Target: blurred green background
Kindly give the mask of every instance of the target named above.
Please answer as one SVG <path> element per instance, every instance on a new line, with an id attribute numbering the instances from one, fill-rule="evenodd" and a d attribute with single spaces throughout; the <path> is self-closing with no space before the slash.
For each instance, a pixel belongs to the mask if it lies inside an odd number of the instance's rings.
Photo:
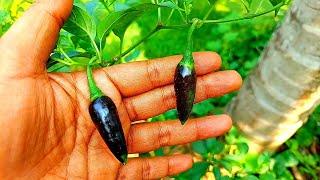
<path id="1" fill-rule="evenodd" d="M 234 127 L 228 134 L 223 137 L 196 142 L 188 145 L 163 148 L 156 151 L 140 155 L 145 157 L 154 156 L 161 156 L 176 153 L 189 153 L 194 154 L 195 166 L 190 170 L 173 178 L 180 179 L 261 179 L 265 180 L 276 179 L 319 179 L 320 173 L 319 141 L 320 131 L 320 107 L 311 115 L 308 122 L 289 140 L 275 152 L 266 152 L 259 154 L 249 154 L 247 141 Z M 284 16 L 289 7 L 283 6 L 276 17 L 274 12 L 254 19 L 231 23 L 209 25 L 205 25 L 194 34 L 194 51 L 215 51 L 221 55 L 223 62 L 223 69 L 232 69 L 238 71 L 244 79 L 249 75 L 251 69 L 255 67 L 264 48 Z M 123 58 L 123 62 L 155 58 L 184 53 L 187 31 L 183 30 L 162 30 L 144 42 Z M 267 0 L 252 0 L 250 7 L 246 0 L 217 0 L 214 5 L 214 9 L 208 19 L 215 19 L 240 17 L 249 12 L 254 13 L 261 12 L 272 8 L 272 4 Z M 150 11 L 130 25 L 125 35 L 123 49 L 127 49 L 151 31 L 157 25 L 157 11 Z M 4 33 L 31 4 L 32 0 L 0 0 L 0 36 Z M 211 114 L 222 114 L 226 106 L 237 93 L 233 93 L 217 98 L 209 99 L 194 106 L 192 116 L 199 117 Z M 76 45 L 71 41 L 72 37 L 68 32 L 62 31 L 58 46 L 62 47 L 67 54 L 71 55 L 76 50 L 82 53 L 94 53 L 90 45 L 80 41 Z M 101 2 L 97 0 L 80 0 L 75 2 L 84 9 L 98 22 L 109 14 Z M 109 60 L 119 54 L 120 39 L 111 32 L 106 41 L 106 45 L 102 52 L 103 59 Z M 193 0 L 192 5 L 191 17 L 203 18 L 210 6 L 207 0 Z M 119 11 L 150 0 L 118 0 L 110 3 L 110 11 Z M 178 118 L 175 109 L 163 114 L 148 120 L 152 121 L 164 121 Z M 169 25 L 181 24 L 182 20 L 177 10 L 168 21 Z M 82 67 L 70 67 L 62 65 L 52 71 L 68 71 L 81 70 Z M 170 14 L 171 9 L 163 9 L 163 20 Z M 52 67 L 56 62 L 49 61 L 48 67 Z"/>

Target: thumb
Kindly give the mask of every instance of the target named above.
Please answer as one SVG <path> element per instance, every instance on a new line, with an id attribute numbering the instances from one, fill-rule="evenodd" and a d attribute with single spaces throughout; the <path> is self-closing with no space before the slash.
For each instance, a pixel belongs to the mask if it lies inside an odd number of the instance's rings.
<path id="1" fill-rule="evenodd" d="M 10 77 L 24 77 L 36 75 L 43 73 L 45 73 L 46 69 L 45 65 L 48 58 L 53 49 L 58 38 L 59 32 L 64 23 L 67 19 L 72 9 L 73 0 L 37 0 L 31 7 L 9 30 L 0 40 L 0 66 L 5 68 L 0 68 L 0 74 L 4 74 Z"/>

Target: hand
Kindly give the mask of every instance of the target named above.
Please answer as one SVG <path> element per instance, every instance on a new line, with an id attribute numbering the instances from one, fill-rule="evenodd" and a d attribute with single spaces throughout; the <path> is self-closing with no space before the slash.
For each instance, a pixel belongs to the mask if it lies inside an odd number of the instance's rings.
<path id="1" fill-rule="evenodd" d="M 87 113 L 90 102 L 85 72 L 69 73 L 47 73 L 45 64 L 55 44 L 60 29 L 70 13 L 72 6 L 72 0 L 41 0 L 32 6 L 30 10 L 25 13 L 0 40 L 0 96 L 1 100 L 0 117 L 0 178 L 11 179 L 15 177 L 22 177 L 31 179 L 43 177 L 48 178 L 61 178 L 120 179 L 150 179 L 159 178 L 179 173 L 186 170 L 192 166 L 192 157 L 188 155 L 176 155 L 165 157 L 129 159 L 128 165 L 123 166 L 116 160 L 103 141 Z M 117 106 L 126 137 L 129 153 L 139 153 L 151 151 L 160 147 L 187 143 L 224 134 L 231 126 L 231 120 L 227 115 L 205 117 L 188 121 L 185 126 L 180 125 L 180 121 L 157 122 L 153 123 L 137 122 L 157 115 L 175 107 L 175 97 L 172 83 L 174 70 L 181 56 L 175 56 L 151 61 L 135 62 L 96 70 L 94 74 L 98 85 L 106 95 L 112 98 Z M 241 79 L 235 71 L 213 72 L 218 69 L 221 63 L 217 54 L 206 52 L 194 54 L 198 78 L 196 101 L 218 96 L 238 89 L 241 84 Z"/>

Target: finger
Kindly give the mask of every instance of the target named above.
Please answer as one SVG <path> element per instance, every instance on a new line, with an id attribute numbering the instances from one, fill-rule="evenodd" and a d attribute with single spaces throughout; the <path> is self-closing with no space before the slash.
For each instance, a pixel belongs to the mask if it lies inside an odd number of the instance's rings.
<path id="1" fill-rule="evenodd" d="M 127 97 L 140 94 L 149 90 L 172 83 L 173 81 L 175 69 L 182 56 L 172 56 L 170 57 L 162 58 L 150 61 L 146 61 L 136 62 L 114 66 L 105 69 L 108 76 L 115 84 L 121 92 L 123 96 Z M 219 56 L 215 53 L 211 52 L 201 52 L 197 53 L 194 53 L 197 75 L 203 75 L 219 69 L 221 64 L 221 60 Z"/>
<path id="2" fill-rule="evenodd" d="M 137 96 L 131 97 L 123 100 L 124 102 L 131 120 L 133 121 L 146 119 L 160 114 L 165 112 L 175 107 L 176 107 L 176 99 L 173 85 L 169 85 L 167 86 L 161 87 Z M 234 71 L 223 71 L 221 72 L 211 73 L 204 76 L 198 77 L 196 93 L 196 103 L 209 98 L 221 96 L 239 89 L 242 83 L 242 79 L 238 73 Z"/>
<path id="3" fill-rule="evenodd" d="M 0 48 L 1 55 L 0 56 L 0 65 L 6 65 L 5 71 L 15 73 L 19 72 L 19 75 L 32 75 L 45 72 L 45 64 L 53 48 L 58 37 L 59 31 L 71 11 L 73 2 L 72 0 L 38 0 L 9 30 L 1 39 Z"/>
<path id="4" fill-rule="evenodd" d="M 186 125 L 181 125 L 180 121 L 178 120 L 162 122 L 145 123 L 141 123 L 133 125 L 129 132 L 128 139 L 128 147 L 130 153 L 139 153 L 148 152 L 157 149 L 161 147 L 168 146 L 184 144 L 221 135 L 227 132 L 231 128 L 232 122 L 231 118 L 226 115 L 221 115 L 217 116 L 212 116 L 204 117 L 187 121 Z"/>
<path id="5" fill-rule="evenodd" d="M 193 163 L 191 155 L 175 155 L 173 156 L 162 157 L 146 158 L 137 158 L 129 160 L 128 164 L 122 167 L 120 170 L 119 174 L 118 179 L 158 179 L 163 178 L 169 176 L 175 175 L 187 170 L 187 169 L 191 168 Z"/>

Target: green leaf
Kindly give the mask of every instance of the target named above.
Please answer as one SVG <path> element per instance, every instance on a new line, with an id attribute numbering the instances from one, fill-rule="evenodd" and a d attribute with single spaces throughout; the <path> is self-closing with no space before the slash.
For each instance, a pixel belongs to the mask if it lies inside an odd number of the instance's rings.
<path id="1" fill-rule="evenodd" d="M 303 129 L 300 129 L 296 135 L 296 138 L 299 143 L 299 145 L 303 147 L 307 147 L 311 145 L 312 144 L 314 140 L 314 136 L 312 131 L 309 130 L 311 129 L 307 129 L 301 128 Z"/>
<path id="2" fill-rule="evenodd" d="M 294 178 L 290 171 L 287 169 L 285 169 L 281 175 L 280 174 L 278 178 L 277 176 L 277 180 L 294 180 Z"/>
<path id="3" fill-rule="evenodd" d="M 139 56 L 141 52 L 139 50 L 135 49 L 134 51 L 125 57 L 125 61 L 128 62 L 132 61 L 133 60 Z"/>
<path id="4" fill-rule="evenodd" d="M 214 167 L 213 170 L 214 176 L 216 180 L 221 180 L 221 173 L 219 168 L 218 167 Z"/>
<path id="5" fill-rule="evenodd" d="M 276 180 L 276 178 L 275 174 L 271 172 L 266 172 L 268 173 L 263 174 L 262 173 L 259 177 L 260 180 Z"/>
<path id="6" fill-rule="evenodd" d="M 130 24 L 135 20 L 141 16 L 142 16 L 145 11 L 141 10 L 135 11 L 137 10 L 132 10 L 134 11 L 130 11 L 129 15 L 124 18 L 116 24 L 115 25 L 113 29 L 114 34 L 120 38 L 120 40 L 123 40 L 124 36 L 125 33 Z"/>
<path id="7" fill-rule="evenodd" d="M 291 167 L 297 165 L 299 163 L 294 154 L 292 153 L 288 150 L 286 151 L 285 151 L 279 154 L 278 155 L 276 158 L 278 160 L 279 160 L 283 161 L 285 166 L 287 167 Z"/>
<path id="8" fill-rule="evenodd" d="M 274 6 L 275 6 L 281 3 L 283 0 L 269 0 L 270 3 Z"/>
<path id="9" fill-rule="evenodd" d="M 176 177 L 178 179 L 183 179 L 194 180 L 198 180 L 206 173 L 208 168 L 210 164 L 207 162 L 198 162 L 194 163 L 192 168 Z"/>
<path id="10" fill-rule="evenodd" d="M 116 24 L 128 15 L 129 15 L 129 12 L 123 11 L 119 12 L 117 12 L 109 14 L 106 18 L 99 23 L 97 27 L 97 38 L 98 42 L 100 45 L 100 50 L 102 50 L 104 48 L 105 44 L 105 40 L 107 36 L 111 31 Z"/>
<path id="11" fill-rule="evenodd" d="M 246 1 L 248 4 L 250 6 L 252 2 L 252 0 L 246 0 Z"/>
<path id="12" fill-rule="evenodd" d="M 144 158 L 148 158 L 153 157 L 149 154 L 151 153 L 143 153 L 139 154 L 139 157 Z"/>
<path id="13" fill-rule="evenodd" d="M 220 162 L 223 167 L 228 171 L 231 172 L 232 170 L 233 165 L 232 162 L 231 162 L 227 160 L 222 159 Z"/>
<path id="14" fill-rule="evenodd" d="M 193 150 L 194 151 L 198 153 L 203 155 L 207 153 L 207 149 L 205 144 L 204 141 L 195 141 L 197 142 L 193 142 L 191 145 L 191 146 Z"/>
<path id="15" fill-rule="evenodd" d="M 74 57 L 70 59 L 74 60 L 73 61 L 84 64 L 89 64 L 90 58 L 84 57 Z"/>
<path id="16" fill-rule="evenodd" d="M 154 151 L 156 156 L 164 156 L 164 153 L 163 148 L 160 148 Z"/>
<path id="17" fill-rule="evenodd" d="M 171 1 L 164 1 L 166 2 L 162 2 L 158 4 L 159 6 L 163 7 L 167 7 L 173 9 L 184 11 L 182 8 L 181 8 L 176 4 Z"/>
<path id="18" fill-rule="evenodd" d="M 259 169 L 258 159 L 258 155 L 256 154 L 247 154 L 245 157 L 245 164 L 242 165 L 244 165 L 244 169 L 248 172 L 257 172 Z"/>
<path id="19" fill-rule="evenodd" d="M 216 4 L 214 3 L 218 0 L 208 0 L 208 1 L 211 5 Z"/>
<path id="20" fill-rule="evenodd" d="M 217 154 L 221 153 L 224 149 L 224 144 L 216 139 L 208 139 L 206 140 L 205 141 L 206 145 L 209 152 L 211 152 L 215 154 Z"/>
<path id="21" fill-rule="evenodd" d="M 62 68 L 66 66 L 67 65 L 65 65 L 61 63 L 57 63 L 51 66 L 46 70 L 49 72 L 55 72 Z"/>
<path id="22" fill-rule="evenodd" d="M 105 44 L 105 39 L 108 34 L 113 30 L 115 34 L 116 35 L 121 39 L 123 39 L 123 37 L 129 25 L 135 20 L 140 17 L 146 12 L 157 9 L 158 6 L 154 4 L 148 3 L 144 3 L 146 4 L 141 4 L 130 8 L 123 11 L 120 11 L 109 14 L 106 18 L 99 23 L 97 29 L 97 37 L 100 44 L 100 48 L 103 49 Z"/>
<path id="23" fill-rule="evenodd" d="M 275 6 L 281 3 L 283 0 L 269 0 L 270 3 L 274 6 Z M 280 9 L 280 8 L 277 8 L 275 11 L 275 15 L 276 17 L 278 13 Z"/>
<path id="24" fill-rule="evenodd" d="M 96 34 L 96 25 L 87 12 L 79 7 L 75 6 L 74 6 L 71 14 L 68 20 L 65 24 L 63 28 L 63 29 L 72 34 L 80 38 L 88 38 L 92 40 L 95 38 Z"/>
<path id="25" fill-rule="evenodd" d="M 210 113 L 210 110 L 211 112 L 214 108 L 214 106 L 209 102 L 211 101 L 206 100 L 208 101 L 204 101 L 200 103 L 194 105 L 192 111 L 192 113 L 198 117 L 204 116 Z"/>
<path id="26" fill-rule="evenodd" d="M 270 164 L 271 157 L 270 153 L 266 152 L 265 152 L 260 155 L 259 156 L 257 162 L 259 166 L 263 165 L 264 164 Z"/>
<path id="27" fill-rule="evenodd" d="M 240 153 L 240 154 L 244 154 L 248 153 L 249 149 L 249 146 L 245 143 L 238 143 L 237 146 Z"/>

